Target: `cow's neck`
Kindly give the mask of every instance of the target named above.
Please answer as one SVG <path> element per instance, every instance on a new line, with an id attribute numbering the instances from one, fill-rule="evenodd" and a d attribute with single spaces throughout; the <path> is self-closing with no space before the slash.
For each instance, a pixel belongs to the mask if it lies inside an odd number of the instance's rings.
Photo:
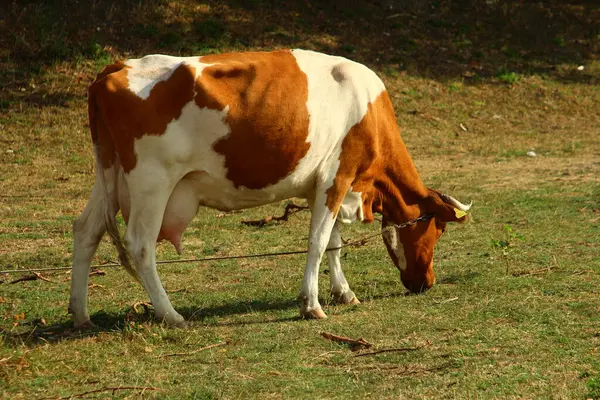
<path id="1" fill-rule="evenodd" d="M 382 208 L 381 212 L 386 220 L 396 223 L 404 222 L 418 217 L 424 213 L 425 202 L 428 196 L 428 190 L 422 182 L 420 177 L 401 138 L 398 135 L 398 140 L 395 140 L 394 146 L 393 157 L 389 157 L 384 168 L 384 173 L 380 175 L 375 187 L 379 192 Z"/>

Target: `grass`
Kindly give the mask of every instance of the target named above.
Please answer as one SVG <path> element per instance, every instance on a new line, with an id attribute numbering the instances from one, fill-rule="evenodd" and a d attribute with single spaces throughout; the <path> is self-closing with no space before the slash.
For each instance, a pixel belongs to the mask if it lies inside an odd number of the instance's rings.
<path id="1" fill-rule="evenodd" d="M 598 307 L 600 276 L 600 146 L 597 120 L 600 110 L 598 40 L 591 25 L 599 11 L 595 5 L 485 3 L 454 9 L 449 2 L 408 2 L 404 10 L 391 10 L 367 2 L 338 16 L 335 6 L 301 1 L 206 2 L 164 1 L 153 3 L 99 1 L 86 10 L 67 0 L 58 2 L 18 2 L 5 8 L 0 44 L 0 269 L 20 269 L 69 265 L 72 248 L 71 223 L 84 206 L 93 182 L 94 165 L 86 118 L 86 88 L 101 67 L 119 56 L 159 52 L 186 54 L 293 46 L 324 50 L 363 61 L 380 73 L 390 91 L 406 143 L 426 184 L 475 204 L 469 224 L 450 227 L 436 248 L 437 285 L 425 295 L 407 296 L 379 239 L 345 253 L 343 264 L 346 276 L 363 304 L 349 307 L 332 305 L 328 297 L 328 267 L 324 261 L 320 282 L 321 300 L 330 318 L 324 321 L 298 321 L 297 296 L 302 277 L 304 256 L 163 265 L 159 272 L 176 308 L 192 322 L 188 330 L 171 329 L 153 321 L 151 314 L 132 312 L 132 305 L 148 297 L 120 268 L 103 268 L 107 274 L 90 277 L 90 309 L 98 330 L 73 332 L 68 314 L 69 270 L 42 274 L 53 282 L 40 280 L 9 283 L 24 274 L 0 275 L 0 398 L 37 398 L 67 396 L 105 387 L 132 386 L 161 388 L 157 391 L 124 390 L 101 392 L 97 397 L 208 398 L 600 398 L 600 311 Z M 282 203 L 243 212 L 224 214 L 203 208 L 185 233 L 183 258 L 305 249 L 309 214 L 299 214 L 287 222 L 258 229 L 241 225 L 240 221 L 282 213 Z M 357 357 L 349 348 L 321 339 L 320 331 L 368 340 L 378 349 L 405 347 L 417 350 Z M 378 231 L 378 225 L 345 226 L 343 237 L 349 240 Z M 116 254 L 105 238 L 93 262 L 113 260 Z M 174 249 L 163 243 L 157 246 L 158 259 L 178 259 Z M 536 36 L 531 33 L 541 20 L 548 29 Z M 229 344 L 194 353 L 199 348 L 223 341 Z"/>

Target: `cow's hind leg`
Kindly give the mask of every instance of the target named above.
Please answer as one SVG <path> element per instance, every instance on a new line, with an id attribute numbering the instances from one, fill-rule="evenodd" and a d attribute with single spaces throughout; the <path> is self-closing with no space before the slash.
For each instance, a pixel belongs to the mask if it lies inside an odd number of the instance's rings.
<path id="1" fill-rule="evenodd" d="M 88 294 L 88 279 L 92 258 L 106 229 L 105 226 L 105 195 L 101 186 L 97 182 L 92 189 L 90 198 L 83 212 L 75 221 L 73 225 L 74 246 L 73 253 L 73 261 L 71 283 L 71 289 L 69 305 L 69 311 L 73 316 L 74 326 L 78 328 L 92 327 L 93 325 L 90 320 L 87 306 Z"/>
<path id="2" fill-rule="evenodd" d="M 353 291 L 350 288 L 342 270 L 340 260 L 342 241 L 339 227 L 340 223 L 337 221 L 332 230 L 328 245 L 328 249 L 337 249 L 326 251 L 330 272 L 331 294 L 334 302 L 342 304 L 360 304 Z"/>
<path id="3" fill-rule="evenodd" d="M 145 181 L 132 176 L 128 181 L 131 204 L 131 211 L 125 238 L 128 250 L 133 259 L 139 277 L 150 298 L 155 311 L 156 318 L 171 325 L 182 327 L 186 325 L 183 317 L 175 311 L 159 278 L 156 267 L 155 252 L 156 241 L 161 227 L 166 206 L 174 185 L 152 185 L 152 187 L 143 187 Z M 155 182 L 170 182 L 166 179 L 160 179 L 160 173 L 152 176 Z"/>

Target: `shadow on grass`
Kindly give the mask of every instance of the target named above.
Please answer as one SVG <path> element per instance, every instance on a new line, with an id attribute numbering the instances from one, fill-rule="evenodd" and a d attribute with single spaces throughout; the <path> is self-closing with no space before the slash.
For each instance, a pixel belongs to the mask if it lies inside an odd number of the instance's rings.
<path id="1" fill-rule="evenodd" d="M 66 340 L 78 340 L 98 336 L 103 333 L 117 332 L 121 333 L 138 329 L 141 324 L 159 324 L 160 322 L 154 319 L 154 312 L 145 308 L 145 312 L 141 313 L 130 309 L 113 312 L 100 311 L 91 315 L 91 320 L 95 324 L 94 328 L 82 330 L 73 328 L 73 323 L 69 318 L 51 325 L 44 325 L 41 319 L 35 318 L 28 322 L 22 323 L 20 327 L 11 330 L 0 328 L 0 334 L 5 344 L 12 347 L 23 346 L 34 346 L 46 343 L 56 343 Z M 293 309 L 297 310 L 299 305 L 298 300 L 294 299 L 281 299 L 279 300 L 257 300 L 233 302 L 205 308 L 189 307 L 180 307 L 176 310 L 188 321 L 192 324 L 191 329 L 195 328 L 193 323 L 198 323 L 202 326 L 236 326 L 278 323 L 302 320 L 298 315 L 272 318 L 258 313 L 270 311 L 283 311 Z M 403 291 L 370 296 L 365 302 L 375 301 L 380 299 L 409 296 L 408 292 Z M 257 313 L 255 318 L 247 320 L 225 321 L 218 320 L 229 316 L 242 315 L 251 313 Z M 352 306 L 343 306 L 350 310 Z M 321 299 L 322 304 L 328 303 Z M 335 306 L 331 304 L 324 307 Z"/>
<path id="2" fill-rule="evenodd" d="M 460 0 L 399 0 L 314 2 L 303 0 L 204 1 L 200 3 L 190 0 L 143 2 L 137 0 L 80 2 L 75 0 L 38 1 L 16 0 L 0 5 L 0 67 L 0 85 L 11 86 L 26 83 L 29 75 L 42 73 L 45 67 L 61 61 L 95 60 L 99 65 L 107 62 L 115 55 L 161 53 L 187 55 L 255 48 L 302 47 L 349 57 L 385 72 L 406 71 L 410 74 L 442 80 L 466 78 L 471 81 L 503 74 L 542 74 L 560 80 L 596 83 L 597 77 L 556 67 L 561 63 L 577 66 L 598 58 L 600 51 L 600 7 L 595 0 L 551 0 L 543 2 Z"/>
<path id="3" fill-rule="evenodd" d="M 68 319 L 51 325 L 45 325 L 39 318 L 23 324 L 16 329 L 12 330 L 0 328 L 0 335 L 6 345 L 14 347 L 19 346 L 33 346 L 45 343 L 55 343 L 66 340 L 75 340 L 94 337 L 107 332 L 124 332 L 139 329 L 139 324 L 154 323 L 158 324 L 161 322 L 155 320 L 153 311 L 146 309 L 145 313 L 139 313 L 130 309 L 112 313 L 101 311 L 91 314 L 91 320 L 96 325 L 94 328 L 82 330 L 73 328 L 72 320 Z M 288 321 L 300 320 L 300 317 L 287 317 L 272 319 L 260 318 L 249 321 L 241 321 L 236 323 L 213 321 L 214 317 L 223 317 L 265 311 L 284 310 L 298 307 L 298 301 L 291 300 L 260 300 L 241 302 L 234 302 L 218 306 L 204 308 L 186 307 L 176 309 L 191 323 L 198 322 L 202 324 L 206 319 L 210 322 L 205 325 L 215 326 L 228 325 L 240 325 L 278 323 Z"/>
<path id="4" fill-rule="evenodd" d="M 439 284 L 446 284 L 453 285 L 461 283 L 466 283 L 471 281 L 480 275 L 480 273 L 475 271 L 467 271 L 460 274 L 449 274 L 441 278 L 436 282 Z"/>

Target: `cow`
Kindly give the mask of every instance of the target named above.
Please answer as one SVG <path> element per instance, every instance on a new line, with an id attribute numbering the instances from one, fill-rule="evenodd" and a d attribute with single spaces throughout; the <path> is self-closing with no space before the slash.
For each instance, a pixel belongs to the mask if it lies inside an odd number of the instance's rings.
<path id="1" fill-rule="evenodd" d="M 157 319 L 176 326 L 185 326 L 185 320 L 173 307 L 156 272 L 155 247 L 158 240 L 168 240 L 181 252 L 181 235 L 201 205 L 225 211 L 251 208 L 294 197 L 307 199 L 311 214 L 306 265 L 299 297 L 302 318 L 327 318 L 318 300 L 319 265 L 325 251 L 330 268 L 331 296 L 340 304 L 359 304 L 343 273 L 340 264 L 340 224 L 356 221 L 373 222 L 375 212 L 382 215 L 383 241 L 402 281 L 411 292 L 421 292 L 434 286 L 433 248 L 449 222 L 464 222 L 469 206 L 424 186 L 402 140 L 390 97 L 378 76 L 365 65 L 340 57 L 297 49 L 268 52 L 243 52 L 193 57 L 154 55 L 117 62 L 104 68 L 89 88 L 88 105 L 89 122 L 96 161 L 96 177 L 87 206 L 73 224 L 74 243 L 71 288 L 69 307 L 76 328 L 92 327 L 87 307 L 90 262 L 105 231 L 110 235 L 125 269 L 143 285 L 151 300 Z M 120 210 L 127 226 L 122 240 L 115 219 Z"/>

